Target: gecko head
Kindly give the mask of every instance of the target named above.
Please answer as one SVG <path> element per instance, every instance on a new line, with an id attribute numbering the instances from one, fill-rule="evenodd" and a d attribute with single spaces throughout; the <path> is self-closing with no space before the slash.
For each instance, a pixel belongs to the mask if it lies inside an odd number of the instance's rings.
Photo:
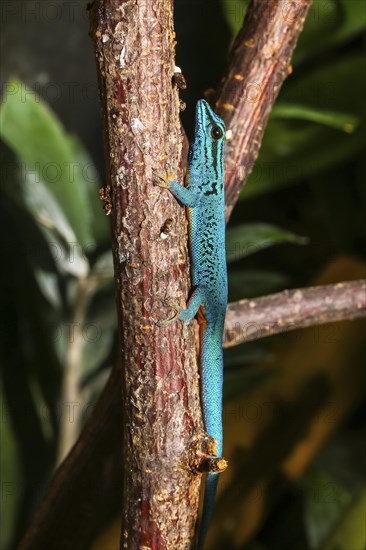
<path id="1" fill-rule="evenodd" d="M 200 135 L 205 141 L 205 146 L 220 146 L 223 148 L 225 140 L 225 125 L 221 118 L 214 113 L 207 101 L 202 99 L 197 102 L 196 111 L 196 117 L 195 136 Z"/>
<path id="2" fill-rule="evenodd" d="M 223 181 L 224 163 L 225 125 L 221 118 L 217 116 L 206 101 L 202 99 L 197 102 L 194 139 L 190 149 L 190 164 L 194 164 L 200 170 L 206 170 L 209 181 Z"/>

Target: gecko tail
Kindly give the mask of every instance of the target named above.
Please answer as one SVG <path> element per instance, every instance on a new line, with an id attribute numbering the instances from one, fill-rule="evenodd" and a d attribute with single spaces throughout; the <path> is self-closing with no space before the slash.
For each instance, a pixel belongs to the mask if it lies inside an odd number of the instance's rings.
<path id="1" fill-rule="evenodd" d="M 201 523 L 199 530 L 199 537 L 198 541 L 197 550 L 203 550 L 207 533 L 213 512 L 214 508 L 219 476 L 219 474 L 207 474 L 205 485 L 203 508 Z"/>

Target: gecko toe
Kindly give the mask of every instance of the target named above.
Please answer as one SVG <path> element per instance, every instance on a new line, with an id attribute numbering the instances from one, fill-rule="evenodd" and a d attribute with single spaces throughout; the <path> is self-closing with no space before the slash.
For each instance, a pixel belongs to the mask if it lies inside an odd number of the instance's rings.
<path id="1" fill-rule="evenodd" d="M 161 171 L 154 169 L 152 169 L 153 177 L 153 184 L 162 188 L 168 188 L 168 180 L 166 176 Z"/>
<path id="2" fill-rule="evenodd" d="M 176 320 L 179 316 L 180 308 L 173 300 L 169 299 L 165 303 L 173 309 L 175 310 L 175 312 L 174 316 L 168 319 L 163 320 L 159 320 L 156 324 L 160 327 L 168 326 L 170 324 Z"/>
<path id="3" fill-rule="evenodd" d="M 168 326 L 169 325 L 175 321 L 178 317 L 178 311 L 172 318 L 163 320 L 160 320 L 156 322 L 157 326 L 162 327 Z"/>

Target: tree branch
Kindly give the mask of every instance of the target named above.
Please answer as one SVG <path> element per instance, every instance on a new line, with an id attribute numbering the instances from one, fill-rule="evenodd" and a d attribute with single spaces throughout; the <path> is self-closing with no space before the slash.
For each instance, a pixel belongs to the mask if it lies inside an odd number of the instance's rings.
<path id="1" fill-rule="evenodd" d="M 225 322 L 224 347 L 231 347 L 249 341 L 293 330 L 337 321 L 350 320 L 366 316 L 366 280 L 346 282 L 330 285 L 289 290 L 251 300 L 242 300 L 238 302 L 229 304 Z"/>
<path id="2" fill-rule="evenodd" d="M 292 71 L 290 61 L 312 0 L 299 0 L 295 2 L 269 2 L 261 0 L 253 0 L 248 9 L 243 27 L 239 32 L 234 43 L 226 76 L 222 84 L 216 103 L 216 111 L 224 120 L 229 130 L 225 153 L 225 168 L 226 180 L 225 184 L 226 214 L 228 218 L 251 171 L 258 154 L 265 127 L 272 107 L 285 79 Z"/>
<path id="3" fill-rule="evenodd" d="M 146 0 L 142 2 L 122 2 L 118 0 L 97 0 L 92 7 L 91 31 L 95 44 L 105 135 L 105 152 L 108 182 L 112 197 L 111 223 L 121 347 L 124 368 L 123 374 L 124 448 L 125 473 L 121 548 L 190 548 L 198 511 L 200 476 L 197 469 L 199 457 L 195 451 L 206 439 L 200 412 L 198 374 L 193 330 L 185 337 L 179 322 L 165 328 L 158 328 L 156 321 L 170 314 L 163 306 L 167 297 L 186 298 L 189 290 L 189 257 L 187 251 L 187 224 L 184 210 L 168 193 L 153 185 L 152 169 L 166 169 L 168 164 L 174 169 L 178 179 L 182 180 L 181 158 L 182 138 L 179 116 L 178 88 L 173 84 L 175 49 L 172 3 L 165 0 Z"/>

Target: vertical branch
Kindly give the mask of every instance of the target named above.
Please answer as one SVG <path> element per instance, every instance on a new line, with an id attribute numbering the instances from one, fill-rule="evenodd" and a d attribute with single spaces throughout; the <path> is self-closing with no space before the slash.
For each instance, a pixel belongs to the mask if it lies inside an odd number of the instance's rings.
<path id="1" fill-rule="evenodd" d="M 105 134 L 105 153 L 112 204 L 111 221 L 121 348 L 124 367 L 123 374 L 124 443 L 125 487 L 121 548 L 190 548 L 197 513 L 200 477 L 191 466 L 191 449 L 197 433 L 203 433 L 199 402 L 199 389 L 193 332 L 183 338 L 181 323 L 175 323 L 167 328 L 157 328 L 156 321 L 172 314 L 164 305 L 166 298 L 186 299 L 189 289 L 189 263 L 186 244 L 187 240 L 185 212 L 171 196 L 152 184 L 152 168 L 165 169 L 169 164 L 182 180 L 180 164 L 182 145 L 178 92 L 172 83 L 174 71 L 174 42 L 172 2 L 165 0 L 147 0 L 143 2 L 112 0 L 99 0 L 94 3 L 91 14 L 91 30 L 95 43 Z"/>

